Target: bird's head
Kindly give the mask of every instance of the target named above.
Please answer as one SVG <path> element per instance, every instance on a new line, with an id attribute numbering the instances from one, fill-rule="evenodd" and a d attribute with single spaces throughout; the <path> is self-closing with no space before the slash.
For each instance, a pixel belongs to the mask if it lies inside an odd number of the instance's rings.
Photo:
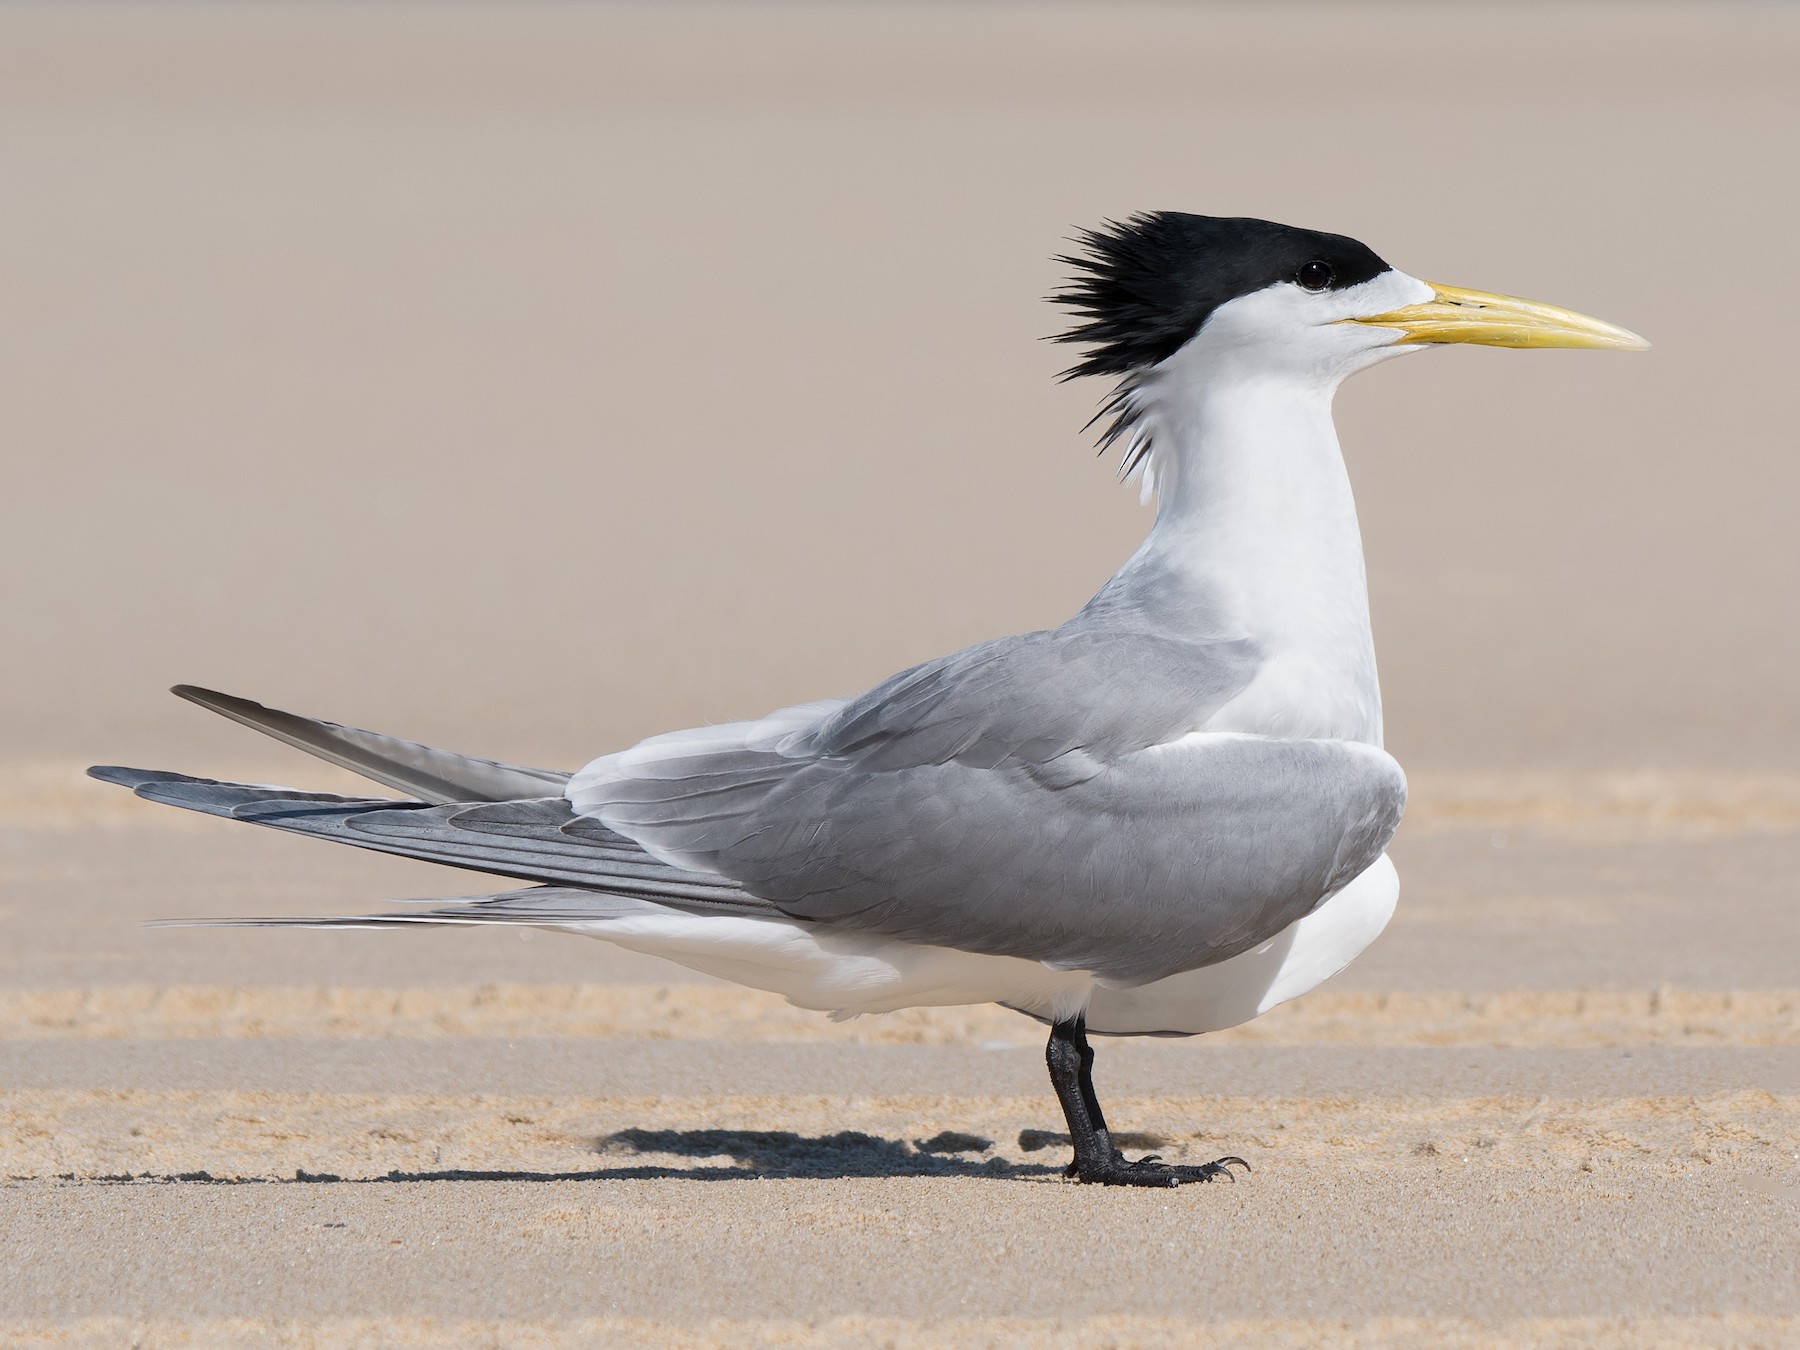
<path id="1" fill-rule="evenodd" d="M 1078 235 L 1078 252 L 1058 259 L 1074 270 L 1069 283 L 1050 298 L 1076 316 L 1074 326 L 1054 339 L 1087 348 L 1064 378 L 1093 374 L 1116 376 L 1120 385 L 1099 416 L 1111 420 L 1102 445 L 1125 438 L 1127 473 L 1148 453 L 1148 435 L 1133 435 L 1146 397 L 1161 378 L 1282 382 L 1328 393 L 1350 373 L 1426 344 L 1467 343 L 1506 347 L 1574 347 L 1642 349 L 1650 345 L 1635 334 L 1579 313 L 1518 298 L 1428 283 L 1391 267 L 1368 247 L 1348 237 L 1254 220 L 1153 211 Z"/>

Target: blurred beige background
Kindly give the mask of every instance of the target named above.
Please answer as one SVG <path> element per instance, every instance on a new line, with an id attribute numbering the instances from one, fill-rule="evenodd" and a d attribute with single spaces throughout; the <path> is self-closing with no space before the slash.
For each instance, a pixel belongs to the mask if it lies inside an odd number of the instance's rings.
<path id="1" fill-rule="evenodd" d="M 514 5 L 0 5 L 0 1341 L 9 1346 L 420 1345 L 1625 1347 L 1800 1344 L 1800 979 L 1800 614 L 1800 449 L 1789 419 L 1800 315 L 1800 7 L 1768 5 Z M 391 934 L 142 928 L 162 915 L 353 912 L 395 896 L 475 892 L 486 880 L 149 807 L 77 776 L 94 760 L 326 784 L 330 772 L 165 694 L 179 680 L 480 753 L 568 767 L 648 733 L 850 691 L 961 643 L 1060 621 L 1133 550 L 1150 518 L 1081 431 L 1104 387 L 1056 384 L 1055 255 L 1076 227 L 1151 207 L 1252 214 L 1353 234 L 1417 275 L 1559 302 L 1644 332 L 1649 355 L 1442 350 L 1352 381 L 1338 413 L 1363 516 L 1391 745 L 1413 776 L 1396 919 L 1369 953 L 1318 992 L 1222 1036 L 1103 1045 L 1097 1074 L 1114 1123 L 1175 1160 L 1251 1157 L 1249 1181 L 1158 1196 L 1061 1185 L 1038 1027 L 997 1009 L 928 1010 L 840 1025 L 601 944 L 522 929 Z"/>
<path id="2" fill-rule="evenodd" d="M 0 411 L 4 757 L 206 762 L 262 752 L 161 691 L 178 679 L 472 750 L 570 765 L 648 732 L 856 690 L 904 665 L 987 636 L 1058 622 L 1131 551 L 1149 519 L 1080 430 L 1103 387 L 1057 384 L 1052 258 L 1073 228 L 1149 206 L 1256 215 L 1354 234 L 1418 275 L 1568 303 L 1650 335 L 1651 356 L 1451 350 L 1375 372 L 1345 389 L 1339 418 L 1363 512 L 1392 746 L 1410 768 L 1795 766 L 1799 459 L 1784 405 L 1800 357 L 1795 70 L 1800 13 L 1758 6 L 97 6 L 0 9 Z"/>

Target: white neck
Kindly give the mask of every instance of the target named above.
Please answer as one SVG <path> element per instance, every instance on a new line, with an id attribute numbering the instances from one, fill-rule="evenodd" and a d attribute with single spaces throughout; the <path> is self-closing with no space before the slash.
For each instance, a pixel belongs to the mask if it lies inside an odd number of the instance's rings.
<path id="1" fill-rule="evenodd" d="M 1330 412 L 1337 381 L 1249 371 L 1216 353 L 1182 352 L 1144 381 L 1136 400 L 1154 442 L 1148 467 L 1157 499 L 1157 522 L 1132 564 L 1207 596 L 1206 610 L 1263 651 L 1265 663 L 1250 687 L 1208 721 L 1205 728 L 1294 737 L 1345 738 L 1381 744 L 1381 717 L 1361 542 L 1352 493 Z"/>

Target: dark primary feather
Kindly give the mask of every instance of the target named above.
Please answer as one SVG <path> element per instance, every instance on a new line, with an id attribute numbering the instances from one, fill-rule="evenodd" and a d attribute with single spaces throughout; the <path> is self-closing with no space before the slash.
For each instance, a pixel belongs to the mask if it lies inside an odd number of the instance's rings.
<path id="1" fill-rule="evenodd" d="M 429 906 L 412 912 L 319 916 L 252 916 L 151 921 L 150 927 L 298 927 L 320 929 L 373 929 L 402 927 L 503 925 L 552 926 L 640 917 L 679 908 L 634 897 L 569 887 L 538 886 L 514 891 L 447 899 L 440 898 L 389 902 Z M 758 906 L 742 911 L 767 915 L 768 906 Z M 720 906 L 708 908 L 707 912 L 736 912 Z"/>
<path id="2" fill-rule="evenodd" d="M 560 794 L 569 773 L 507 764 L 439 749 L 414 742 L 270 708 L 252 701 L 188 685 L 177 685 L 172 691 L 178 696 L 327 761 L 422 800 L 435 803 L 496 801 Z"/>
<path id="3" fill-rule="evenodd" d="M 639 846 L 593 820 L 574 817 L 565 798 L 489 803 L 436 804 L 341 796 L 217 781 L 158 771 L 103 766 L 88 770 L 93 777 L 129 788 L 147 800 L 373 850 L 501 876 L 587 888 L 682 908 L 769 913 L 771 909 L 720 876 L 677 869 L 648 857 Z"/>

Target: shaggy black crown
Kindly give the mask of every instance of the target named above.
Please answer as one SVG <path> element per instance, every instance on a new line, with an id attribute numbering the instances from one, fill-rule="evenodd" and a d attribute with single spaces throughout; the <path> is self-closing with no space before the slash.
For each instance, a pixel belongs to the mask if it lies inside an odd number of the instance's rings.
<path id="1" fill-rule="evenodd" d="M 1122 222 L 1107 222 L 1076 237 L 1080 252 L 1056 259 L 1075 270 L 1069 283 L 1048 298 L 1071 311 L 1078 322 L 1053 339 L 1089 348 L 1063 378 L 1092 374 L 1128 375 L 1166 359 L 1195 335 L 1214 310 L 1229 301 L 1284 281 L 1319 289 L 1339 289 L 1373 279 L 1390 267 L 1372 251 L 1354 239 L 1250 218 L 1224 218 L 1160 211 L 1137 214 Z"/>

